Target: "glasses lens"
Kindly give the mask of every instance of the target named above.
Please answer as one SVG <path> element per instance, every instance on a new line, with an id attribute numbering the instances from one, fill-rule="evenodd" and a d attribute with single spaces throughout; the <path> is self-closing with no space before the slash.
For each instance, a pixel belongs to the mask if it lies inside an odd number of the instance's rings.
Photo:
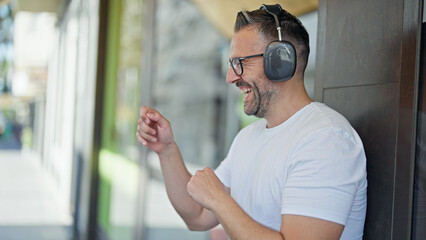
<path id="1" fill-rule="evenodd" d="M 237 58 L 235 58 L 231 60 L 231 64 L 235 73 L 240 76 L 242 73 L 242 68 L 241 61 Z"/>

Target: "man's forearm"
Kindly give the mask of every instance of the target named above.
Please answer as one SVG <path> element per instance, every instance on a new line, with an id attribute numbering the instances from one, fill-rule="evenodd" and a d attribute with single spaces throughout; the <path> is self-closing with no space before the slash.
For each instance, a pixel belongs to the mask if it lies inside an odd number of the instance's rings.
<path id="1" fill-rule="evenodd" d="M 209 209 L 214 215 L 216 220 L 220 222 L 231 239 L 239 239 L 243 240 L 254 239 L 275 239 L 280 240 L 284 239 L 283 235 L 279 232 L 275 231 L 260 224 L 253 220 L 233 199 L 230 194 L 232 190 L 225 187 L 213 170 L 209 168 L 205 168 L 205 169 L 197 171 L 188 184 L 187 189 L 190 196 L 202 206 L 206 209 Z"/>
<path id="2" fill-rule="evenodd" d="M 231 240 L 237 240 L 263 239 L 280 240 L 285 239 L 281 232 L 275 231 L 260 224 L 255 221 L 234 201 L 230 195 L 226 196 L 226 195 L 220 199 L 212 210 L 227 233 Z"/>
<path id="3" fill-rule="evenodd" d="M 162 172 L 166 187 L 167 194 L 173 206 L 178 213 L 188 226 L 190 229 L 194 223 L 199 224 L 201 215 L 204 210 L 201 206 L 188 195 L 187 190 L 187 185 L 191 177 L 191 175 L 186 168 L 179 150 L 175 143 L 166 151 L 159 155 Z"/>

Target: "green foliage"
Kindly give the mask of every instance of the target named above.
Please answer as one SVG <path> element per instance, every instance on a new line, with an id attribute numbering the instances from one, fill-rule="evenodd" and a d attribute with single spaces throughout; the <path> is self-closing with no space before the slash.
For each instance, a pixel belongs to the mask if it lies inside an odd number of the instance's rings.
<path id="1" fill-rule="evenodd" d="M 33 130 L 29 127 L 25 127 L 22 132 L 21 138 L 22 144 L 22 146 L 29 147 L 29 148 L 33 146 Z"/>

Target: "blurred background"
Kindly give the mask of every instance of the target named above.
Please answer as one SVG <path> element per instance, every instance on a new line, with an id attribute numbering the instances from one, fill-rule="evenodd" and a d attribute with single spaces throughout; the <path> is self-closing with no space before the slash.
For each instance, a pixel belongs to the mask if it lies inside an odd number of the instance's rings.
<path id="1" fill-rule="evenodd" d="M 278 3 L 300 18 L 310 34 L 311 53 L 305 81 L 309 96 L 313 96 L 318 14 L 318 0 L 241 1 L 173 0 L 0 0 L 0 239 L 11 240 L 115 239 L 119 240 L 142 239 L 152 240 L 163 239 L 225 239 L 220 228 L 207 232 L 189 232 L 167 199 L 157 156 L 137 143 L 135 135 L 140 105 L 148 105 L 158 109 L 171 121 L 177 143 L 180 147 L 186 164 L 191 172 L 208 166 L 215 168 L 225 156 L 234 136 L 243 127 L 256 119 L 244 116 L 239 90 L 225 83 L 230 44 L 236 13 L 242 9 L 255 10 L 263 3 L 270 4 Z"/>

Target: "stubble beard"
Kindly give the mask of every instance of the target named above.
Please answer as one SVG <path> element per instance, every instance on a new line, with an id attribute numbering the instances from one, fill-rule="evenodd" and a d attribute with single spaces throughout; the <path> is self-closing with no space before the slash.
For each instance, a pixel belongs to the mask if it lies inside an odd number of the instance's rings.
<path id="1" fill-rule="evenodd" d="M 266 82 L 263 87 L 259 88 L 256 84 L 257 83 L 253 83 L 253 98 L 252 103 L 244 103 L 244 112 L 248 115 L 253 115 L 257 117 L 262 118 L 266 116 L 270 107 L 271 100 L 276 96 L 276 91 L 273 86 L 270 82 Z"/>

